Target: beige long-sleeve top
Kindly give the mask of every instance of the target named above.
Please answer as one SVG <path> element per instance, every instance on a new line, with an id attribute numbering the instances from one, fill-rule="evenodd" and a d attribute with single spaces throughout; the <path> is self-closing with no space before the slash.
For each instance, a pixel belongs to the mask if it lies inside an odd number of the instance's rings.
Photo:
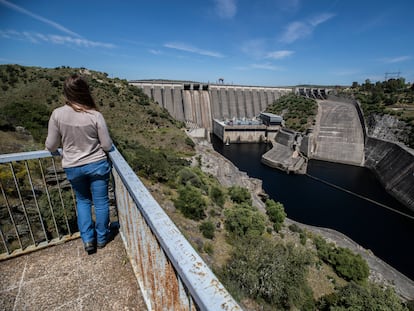
<path id="1" fill-rule="evenodd" d="M 65 105 L 54 110 L 49 120 L 48 129 L 48 135 L 45 144 L 47 149 L 52 152 L 56 151 L 61 142 L 62 144 L 63 154 L 62 167 L 66 168 L 79 166 L 101 160 L 106 158 L 106 154 L 112 147 L 112 143 L 105 120 L 102 114 L 95 110 L 88 110 L 84 112 L 78 112 L 68 105 Z"/>

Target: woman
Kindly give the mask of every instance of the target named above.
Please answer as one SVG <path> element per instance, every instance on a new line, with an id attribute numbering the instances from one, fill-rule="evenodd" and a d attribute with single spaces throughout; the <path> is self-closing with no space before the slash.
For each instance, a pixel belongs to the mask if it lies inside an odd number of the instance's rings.
<path id="1" fill-rule="evenodd" d="M 48 128 L 48 134 L 45 144 L 47 149 L 52 152 L 56 151 L 61 142 L 63 151 L 62 166 L 75 192 L 77 205 L 77 221 L 84 247 L 89 254 L 95 251 L 95 247 L 101 248 L 106 245 L 109 235 L 109 206 L 108 187 L 110 168 L 106 152 L 111 151 L 112 143 L 105 120 L 97 108 L 87 83 L 83 78 L 77 75 L 72 75 L 66 79 L 64 85 L 65 105 L 54 110 L 50 118 Z M 93 201 L 95 216 L 95 225 L 93 222 L 91 209 Z"/>

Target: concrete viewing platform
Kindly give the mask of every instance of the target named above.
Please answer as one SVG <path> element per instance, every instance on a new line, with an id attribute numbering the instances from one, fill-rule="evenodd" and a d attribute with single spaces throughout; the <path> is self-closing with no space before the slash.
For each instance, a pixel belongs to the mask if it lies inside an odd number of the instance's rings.
<path id="1" fill-rule="evenodd" d="M 84 251 L 81 239 L 77 239 L 28 254 L 0 262 L 0 310 L 136 310 L 143 310 L 147 309 L 141 294 L 136 278 L 124 247 L 120 234 L 104 248 L 99 249 L 96 253 L 89 255 Z"/>

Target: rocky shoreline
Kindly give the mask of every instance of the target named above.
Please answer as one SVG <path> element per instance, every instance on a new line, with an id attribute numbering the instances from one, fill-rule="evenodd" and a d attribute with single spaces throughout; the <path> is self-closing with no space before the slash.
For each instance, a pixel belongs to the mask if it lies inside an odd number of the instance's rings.
<path id="1" fill-rule="evenodd" d="M 383 284 L 394 287 L 397 293 L 405 300 L 414 300 L 414 281 L 413 281 L 377 257 L 370 251 L 364 248 L 346 236 L 339 232 L 331 229 L 306 225 L 286 218 L 285 223 L 288 226 L 293 223 L 310 232 L 323 236 L 328 242 L 332 242 L 338 246 L 348 248 L 354 252 L 360 254 L 367 262 L 370 268 L 370 274 L 369 279 L 376 283 Z M 237 185 L 247 188 L 251 192 L 254 206 L 265 213 L 265 206 L 261 198 L 265 194 L 262 188 L 262 184 L 261 180 L 249 177 L 246 172 L 242 172 L 228 160 L 215 151 L 210 143 L 205 140 L 198 140 L 196 144 L 197 157 L 201 159 L 202 166 L 202 170 L 216 177 L 221 184 L 226 187 Z"/>

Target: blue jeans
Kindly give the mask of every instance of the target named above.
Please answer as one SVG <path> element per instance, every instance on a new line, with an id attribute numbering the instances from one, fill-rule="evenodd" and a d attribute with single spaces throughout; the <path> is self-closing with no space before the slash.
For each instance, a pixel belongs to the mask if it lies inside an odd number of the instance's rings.
<path id="1" fill-rule="evenodd" d="M 109 233 L 109 201 L 108 190 L 109 176 L 111 168 L 107 159 L 76 167 L 65 168 L 67 178 L 70 182 L 75 193 L 77 205 L 77 221 L 83 243 L 91 242 L 95 242 L 95 235 L 98 243 L 103 244 L 107 243 L 107 237 Z M 92 214 L 92 202 L 94 206 L 95 216 L 95 224 L 93 223 Z"/>

